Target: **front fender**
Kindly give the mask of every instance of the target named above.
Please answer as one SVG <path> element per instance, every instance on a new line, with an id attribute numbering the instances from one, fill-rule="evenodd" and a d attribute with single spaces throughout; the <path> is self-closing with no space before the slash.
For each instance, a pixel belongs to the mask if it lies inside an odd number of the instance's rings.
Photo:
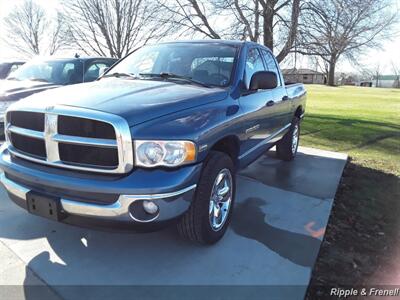
<path id="1" fill-rule="evenodd" d="M 239 117 L 241 113 L 239 102 L 229 97 L 227 99 L 191 109 L 182 111 L 153 120 L 131 127 L 131 135 L 134 140 L 189 140 L 196 143 L 198 150 L 198 161 L 202 161 L 206 156 L 210 148 L 219 140 L 227 136 L 236 135 L 240 132 L 240 126 Z"/>

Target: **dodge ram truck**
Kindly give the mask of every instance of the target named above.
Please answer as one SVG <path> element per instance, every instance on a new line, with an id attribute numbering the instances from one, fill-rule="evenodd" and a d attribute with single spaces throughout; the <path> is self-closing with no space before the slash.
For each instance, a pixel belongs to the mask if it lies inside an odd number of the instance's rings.
<path id="1" fill-rule="evenodd" d="M 305 111 L 306 91 L 302 84 L 285 85 L 278 63 L 269 49 L 254 42 L 213 40 L 207 41 L 172 42 L 142 47 L 121 60 L 96 81 L 49 90 L 29 97 L 10 106 L 6 113 L 6 141 L 0 149 L 1 181 L 13 201 L 30 213 L 58 221 L 81 226 L 151 230 L 175 223 L 180 234 L 186 239 L 203 244 L 213 244 L 223 236 L 230 222 L 235 199 L 236 185 L 235 174 L 276 145 L 277 158 L 288 161 L 295 157 L 299 143 L 300 123 Z"/>

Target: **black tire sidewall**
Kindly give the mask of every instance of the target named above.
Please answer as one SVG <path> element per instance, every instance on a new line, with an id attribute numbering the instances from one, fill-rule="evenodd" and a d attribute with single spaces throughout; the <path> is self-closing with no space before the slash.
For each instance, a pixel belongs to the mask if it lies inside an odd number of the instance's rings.
<path id="1" fill-rule="evenodd" d="M 197 220 L 200 224 L 202 238 L 205 243 L 210 244 L 214 243 L 222 238 L 228 228 L 232 215 L 236 191 L 236 179 L 233 162 L 228 155 L 220 152 L 212 152 L 207 160 L 206 164 L 202 172 L 196 192 L 195 200 L 197 208 L 197 212 L 199 215 L 199 219 Z M 213 186 L 216 178 L 219 173 L 222 169 L 227 169 L 231 172 L 232 180 L 232 196 L 231 203 L 227 218 L 223 226 L 217 231 L 213 230 L 209 220 L 209 203 Z"/>
<path id="2" fill-rule="evenodd" d="M 300 122 L 298 118 L 296 116 L 293 120 L 291 127 L 291 129 L 290 134 L 291 132 L 290 141 L 290 149 L 293 159 L 296 156 L 298 149 L 300 141 Z M 298 139 L 296 147 L 296 151 L 294 153 L 291 151 L 293 143 L 293 132 L 296 125 L 297 125 L 298 129 Z"/>
<path id="3" fill-rule="evenodd" d="M 300 122 L 299 118 L 295 117 L 294 117 L 291 124 L 290 129 L 284 136 L 277 144 L 277 154 L 278 158 L 288 161 L 292 160 L 296 156 L 300 141 Z M 292 152 L 293 138 L 293 131 L 296 125 L 298 126 L 298 140 L 295 153 Z"/>

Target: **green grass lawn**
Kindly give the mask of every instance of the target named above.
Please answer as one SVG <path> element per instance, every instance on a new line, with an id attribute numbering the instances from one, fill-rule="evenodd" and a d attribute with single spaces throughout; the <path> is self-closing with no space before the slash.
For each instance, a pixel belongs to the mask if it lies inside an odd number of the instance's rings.
<path id="1" fill-rule="evenodd" d="M 305 120 L 302 129 L 302 145 L 349 153 L 355 163 L 389 173 L 400 175 L 400 89 L 380 89 L 344 86 L 346 87 L 331 87 L 315 85 L 307 85 L 308 97 Z"/>
<path id="2" fill-rule="evenodd" d="M 301 145 L 348 153 L 350 158 L 345 170 L 336 196 L 324 241 L 312 277 L 311 285 L 366 284 L 376 284 L 380 278 L 398 273 L 398 267 L 394 264 L 400 252 L 400 93 L 400 89 L 384 89 L 353 87 L 330 87 L 314 85 L 307 85 L 308 97 L 305 120 L 302 124 Z M 307 299 L 316 299 L 315 291 L 311 287 Z"/>

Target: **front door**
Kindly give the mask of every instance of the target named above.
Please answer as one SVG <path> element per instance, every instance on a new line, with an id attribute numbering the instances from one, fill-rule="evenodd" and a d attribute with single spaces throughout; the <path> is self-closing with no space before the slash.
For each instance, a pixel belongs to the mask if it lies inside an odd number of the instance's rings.
<path id="1" fill-rule="evenodd" d="M 239 101 L 244 114 L 242 122 L 244 130 L 243 134 L 245 135 L 241 147 L 240 158 L 245 160 L 247 162 L 253 160 L 266 150 L 266 146 L 265 142 L 275 129 L 275 124 L 274 115 L 276 115 L 276 108 L 271 104 L 274 100 L 274 95 L 273 90 L 267 90 L 249 91 L 249 86 L 252 75 L 257 72 L 266 70 L 261 54 L 258 48 L 250 48 L 247 55 L 244 78 L 244 82 L 248 91 L 243 92 Z"/>

